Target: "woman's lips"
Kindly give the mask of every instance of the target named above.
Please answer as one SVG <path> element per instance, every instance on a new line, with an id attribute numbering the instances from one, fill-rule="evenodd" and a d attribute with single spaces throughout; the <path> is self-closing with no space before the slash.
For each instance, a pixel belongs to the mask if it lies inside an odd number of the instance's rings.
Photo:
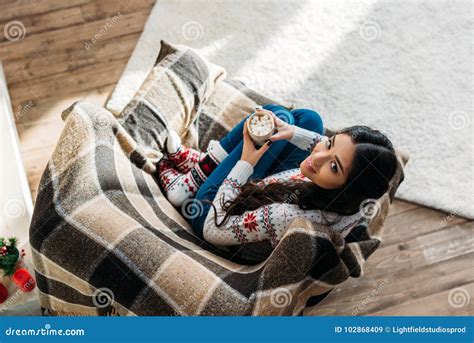
<path id="1" fill-rule="evenodd" d="M 311 155 L 307 158 L 306 162 L 307 166 L 311 171 L 315 173 L 316 172 L 314 168 L 313 168 Z"/>

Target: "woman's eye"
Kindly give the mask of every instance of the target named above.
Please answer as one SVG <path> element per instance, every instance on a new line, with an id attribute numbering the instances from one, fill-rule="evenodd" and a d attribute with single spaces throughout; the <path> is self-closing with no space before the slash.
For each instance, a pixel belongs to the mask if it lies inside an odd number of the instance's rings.
<path id="1" fill-rule="evenodd" d="M 331 163 L 331 170 L 335 173 L 337 173 L 337 165 L 334 161 L 332 162 Z"/>
<path id="2" fill-rule="evenodd" d="M 331 142 L 329 138 L 326 143 L 327 148 L 330 149 L 331 147 Z"/>

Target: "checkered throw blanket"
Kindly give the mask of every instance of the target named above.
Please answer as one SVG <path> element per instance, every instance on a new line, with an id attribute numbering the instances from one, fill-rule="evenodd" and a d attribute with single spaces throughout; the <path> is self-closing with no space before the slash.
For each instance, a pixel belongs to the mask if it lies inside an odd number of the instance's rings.
<path id="1" fill-rule="evenodd" d="M 122 121 L 103 108 L 80 101 L 64 112 L 65 127 L 41 180 L 30 230 L 30 238 L 41 306 L 49 313 L 67 315 L 300 315 L 336 285 L 351 277 L 361 277 L 365 262 L 381 243 L 383 225 L 398 185 L 403 179 L 403 167 L 407 160 L 399 156 L 399 165 L 388 192 L 376 201 L 376 216 L 364 216 L 345 239 L 325 225 L 315 225 L 297 218 L 277 247 L 260 262 L 240 261 L 232 252 L 218 249 L 197 238 L 184 218 L 164 197 L 147 165 L 153 159 L 133 138 L 133 134 L 124 128 Z M 193 124 L 198 133 L 200 148 L 205 147 L 210 139 L 219 138 L 257 105 L 271 101 L 235 81 L 222 81 L 202 107 L 197 124 Z"/>

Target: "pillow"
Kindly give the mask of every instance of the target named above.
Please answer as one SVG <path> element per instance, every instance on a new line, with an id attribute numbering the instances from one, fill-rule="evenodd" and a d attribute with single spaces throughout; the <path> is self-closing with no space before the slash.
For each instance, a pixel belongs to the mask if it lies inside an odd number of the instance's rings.
<path id="1" fill-rule="evenodd" d="M 160 51 L 154 66 L 144 82 L 132 100 L 118 116 L 120 122 L 142 149 L 147 150 L 162 151 L 169 129 L 177 131 L 186 146 L 197 147 L 198 141 L 195 122 L 202 107 L 220 81 L 227 75 L 224 69 L 207 61 L 193 49 L 186 46 L 170 44 L 162 40 Z"/>

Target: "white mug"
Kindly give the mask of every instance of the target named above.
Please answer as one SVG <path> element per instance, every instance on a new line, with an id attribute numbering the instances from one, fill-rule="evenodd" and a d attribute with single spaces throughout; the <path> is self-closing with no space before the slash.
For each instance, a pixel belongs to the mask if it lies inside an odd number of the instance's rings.
<path id="1" fill-rule="evenodd" d="M 272 116 L 265 111 L 258 111 L 262 108 L 257 107 L 256 111 L 250 115 L 247 121 L 247 128 L 249 135 L 252 139 L 257 145 L 263 145 L 273 134 L 275 130 L 275 124 Z M 255 125 L 252 125 L 252 122 L 258 119 L 259 116 L 263 116 L 269 118 L 270 125 L 265 132 L 257 132 L 252 130 L 252 127 L 255 127 Z"/>

